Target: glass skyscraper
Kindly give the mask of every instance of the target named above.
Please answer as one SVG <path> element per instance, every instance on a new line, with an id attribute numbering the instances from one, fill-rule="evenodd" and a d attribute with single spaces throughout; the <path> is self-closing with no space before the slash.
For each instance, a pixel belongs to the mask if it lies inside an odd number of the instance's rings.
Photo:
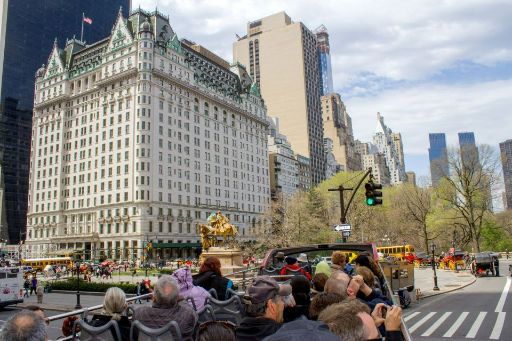
<path id="1" fill-rule="evenodd" d="M 460 155 L 462 163 L 468 167 L 474 164 L 475 160 L 479 164 L 479 157 L 478 150 L 476 145 L 474 133 L 472 132 L 458 132 L 458 136 L 460 151 Z"/>
<path id="2" fill-rule="evenodd" d="M 22 238 L 26 228 L 28 189 L 30 144 L 32 124 L 32 109 L 34 93 L 35 72 L 47 59 L 55 38 L 63 46 L 67 37 L 74 36 L 80 38 L 83 14 L 92 20 L 92 24 L 84 24 L 84 42 L 95 42 L 110 35 L 114 18 L 112 16 L 121 6 L 126 17 L 130 7 L 130 0 L 112 0 L 106 1 L 84 0 L 2 0 L 0 6 L 0 165 L 3 181 L 3 201 L 0 205 L 0 228 L 1 238 L 7 238 L 10 243 L 16 243 Z"/>
<path id="3" fill-rule="evenodd" d="M 460 147 L 467 146 L 471 146 L 476 147 L 475 137 L 473 132 L 459 132 L 458 135 L 459 143 Z"/>
<path id="4" fill-rule="evenodd" d="M 323 96 L 334 92 L 333 87 L 333 82 L 331 62 L 330 52 L 329 37 L 328 32 L 325 26 L 322 25 L 313 32 L 316 34 L 317 42 L 317 49 L 319 64 L 320 79 L 321 87 L 321 96 Z"/>
<path id="5" fill-rule="evenodd" d="M 432 186 L 435 187 L 438 185 L 441 178 L 449 174 L 449 167 L 448 162 L 446 141 L 446 137 L 444 133 L 430 133 L 429 136 L 429 141 L 430 145 L 429 152 L 429 156 L 431 175 Z"/>

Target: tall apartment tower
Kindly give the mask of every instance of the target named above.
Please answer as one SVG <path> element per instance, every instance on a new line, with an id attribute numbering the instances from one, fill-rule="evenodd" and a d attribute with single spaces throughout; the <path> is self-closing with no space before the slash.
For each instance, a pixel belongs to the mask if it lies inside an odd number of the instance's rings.
<path id="1" fill-rule="evenodd" d="M 393 185 L 402 183 L 406 181 L 405 165 L 403 164 L 403 150 L 397 150 L 393 136 L 401 136 L 399 135 L 394 135 L 391 129 L 385 125 L 383 116 L 379 113 L 377 113 L 377 128 L 373 140 L 379 152 L 384 155 L 389 172 L 390 178 L 390 184 Z M 402 143 L 400 137 L 399 142 L 401 148 Z M 401 152 L 402 156 L 399 156 Z"/>
<path id="2" fill-rule="evenodd" d="M 337 162 L 333 152 L 333 142 L 330 138 L 326 137 L 325 139 L 324 137 L 324 149 L 326 161 L 326 176 L 325 174 L 326 179 L 328 179 L 333 176 L 337 173 L 343 170 L 340 164 Z"/>
<path id="3" fill-rule="evenodd" d="M 319 67 L 321 87 L 321 95 L 324 96 L 334 92 L 333 86 L 333 82 L 331 62 L 329 39 L 329 35 L 327 29 L 323 24 L 313 31 L 316 35 L 317 41 L 317 47 Z"/>
<path id="4" fill-rule="evenodd" d="M 354 147 L 354 140 L 351 117 L 348 113 L 339 93 L 331 93 L 321 97 L 324 137 L 331 139 L 333 142 L 333 153 L 337 162 L 341 165 L 342 170 L 347 171 L 356 171 L 362 169 L 361 160 Z"/>
<path id="5" fill-rule="evenodd" d="M 479 161 L 479 157 L 474 134 L 473 132 L 459 132 L 458 137 L 460 150 L 460 154 L 462 162 L 466 162 L 463 160 L 466 160 L 471 163 L 474 157 L 478 163 Z"/>
<path id="6" fill-rule="evenodd" d="M 233 60 L 249 67 L 249 74 L 255 79 L 259 86 L 270 116 L 279 118 L 282 132 L 287 138 L 295 152 L 310 159 L 312 185 L 322 182 L 325 176 L 325 161 L 323 147 L 323 131 L 320 100 L 320 80 L 318 68 L 318 61 L 316 36 L 302 22 L 294 22 L 284 11 L 276 14 L 248 23 L 247 28 L 247 34 L 233 44 Z"/>
<path id="7" fill-rule="evenodd" d="M 148 12 L 137 8 L 127 19 L 120 11 L 108 21 L 115 21 L 110 35 L 89 45 L 75 39 L 68 40 L 63 49 L 55 42 L 46 65 L 36 71 L 29 193 L 27 247 L 43 255 L 54 251 L 76 249 L 84 250 L 86 257 L 97 258 L 101 255 L 124 260 L 140 259 L 145 242 L 152 241 L 154 250 L 162 259 L 172 257 L 196 257 L 200 239 L 195 227 L 213 212 L 220 210 L 237 226 L 241 237 L 250 236 L 270 204 L 267 136 L 268 124 L 265 107 L 256 84 L 252 82 L 243 66 L 234 63 L 229 69 L 208 57 L 209 53 L 204 49 L 190 47 L 188 42 L 181 42 L 169 23 L 169 18 L 158 11 Z"/>
<path id="8" fill-rule="evenodd" d="M 503 171 L 504 183 L 505 184 L 504 207 L 506 209 L 512 209 L 512 138 L 499 144 L 500 148 L 501 159 Z"/>
<path id="9" fill-rule="evenodd" d="M 399 162 L 401 168 L 405 170 L 405 164 L 403 148 L 403 144 L 401 136 L 401 133 L 392 133 L 391 136 Z"/>
<path id="10" fill-rule="evenodd" d="M 444 133 L 429 133 L 429 157 L 431 177 L 432 186 L 437 187 L 441 178 L 449 175 L 449 168 L 447 152 L 446 137 Z"/>
<path id="11" fill-rule="evenodd" d="M 93 19 L 93 24 L 84 27 L 84 39 L 91 41 L 102 39 L 109 35 L 113 24 L 109 13 L 115 13 L 121 5 L 126 15 L 130 9 L 130 0 L 95 1 L 91 0 L 54 0 L 50 1 L 32 0 L 1 0 L 0 5 L 0 163 L 4 181 L 4 204 L 6 217 L 0 217 L 0 221 L 6 219 L 7 239 L 11 244 L 25 238 L 28 194 L 30 142 L 34 93 L 34 72 L 45 62 L 55 37 L 64 42 L 66 37 L 80 35 L 82 20 L 82 12 Z"/>

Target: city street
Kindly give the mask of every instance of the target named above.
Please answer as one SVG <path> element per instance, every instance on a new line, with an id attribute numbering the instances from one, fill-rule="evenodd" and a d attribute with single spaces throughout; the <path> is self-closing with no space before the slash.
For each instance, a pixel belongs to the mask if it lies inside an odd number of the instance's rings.
<path id="1" fill-rule="evenodd" d="M 478 278 L 475 283 L 457 291 L 425 299 L 404 313 L 404 319 L 414 340 L 426 341 L 447 338 L 454 340 L 464 340 L 468 339 L 479 340 L 509 340 L 512 333 L 512 300 L 510 290 L 512 277 L 508 276 L 508 266 L 511 261 L 500 261 L 500 277 L 486 277 Z"/>

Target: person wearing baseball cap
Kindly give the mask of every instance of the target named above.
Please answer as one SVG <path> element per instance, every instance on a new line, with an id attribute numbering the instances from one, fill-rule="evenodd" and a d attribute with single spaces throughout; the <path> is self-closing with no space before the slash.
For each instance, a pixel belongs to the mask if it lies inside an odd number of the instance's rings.
<path id="1" fill-rule="evenodd" d="M 281 326 L 283 321 L 283 313 L 285 306 L 287 297 L 291 296 L 292 291 L 290 285 L 279 285 L 276 280 L 268 276 L 260 276 L 255 278 L 251 286 L 247 290 L 247 294 L 242 298 L 245 305 L 246 316 L 241 322 L 236 331 L 236 335 L 237 341 L 259 341 L 270 335 L 274 334 Z"/>

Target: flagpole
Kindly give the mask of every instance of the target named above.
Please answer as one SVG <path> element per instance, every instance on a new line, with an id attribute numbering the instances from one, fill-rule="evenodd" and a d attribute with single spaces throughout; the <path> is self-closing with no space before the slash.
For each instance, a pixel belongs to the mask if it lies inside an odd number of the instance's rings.
<path id="1" fill-rule="evenodd" d="M 84 22 L 84 13 L 82 13 L 81 29 L 81 42 L 83 42 L 83 38 Z"/>

